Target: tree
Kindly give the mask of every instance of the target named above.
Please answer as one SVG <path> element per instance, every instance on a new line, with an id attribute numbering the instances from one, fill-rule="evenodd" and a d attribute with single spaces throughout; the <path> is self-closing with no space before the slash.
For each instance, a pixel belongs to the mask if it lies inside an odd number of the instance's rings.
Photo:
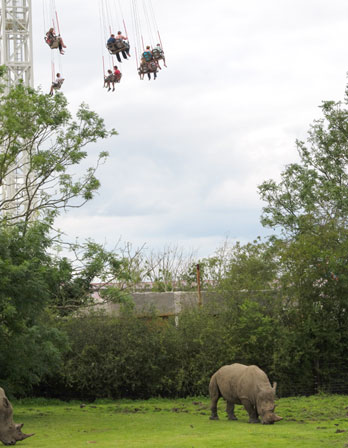
<path id="1" fill-rule="evenodd" d="M 116 130 L 106 131 L 103 119 L 84 104 L 80 106 L 74 120 L 67 108 L 67 100 L 61 92 L 51 97 L 41 92 L 25 86 L 20 82 L 5 95 L 2 79 L 6 70 L 2 67 L 0 71 L 0 186 L 9 191 L 14 181 L 13 174 L 18 170 L 25 174 L 23 184 L 16 185 L 11 194 L 0 196 L 0 218 L 8 223 L 23 220 L 27 222 L 40 214 L 41 218 L 56 216 L 59 211 L 71 207 L 79 207 L 92 198 L 100 183 L 95 174 L 98 166 L 107 156 L 107 152 L 100 152 L 95 165 L 76 176 L 75 170 L 87 156 L 86 145 L 116 134 Z"/>
<path id="2" fill-rule="evenodd" d="M 262 221 L 264 225 L 282 231 L 271 241 L 278 252 L 279 266 L 279 286 L 283 291 L 283 308 L 280 314 L 282 329 L 277 340 L 278 344 L 274 357 L 274 369 L 285 378 L 293 377 L 285 385 L 285 390 L 294 392 L 294 383 L 304 392 L 314 392 L 314 381 L 339 393 L 338 383 L 348 376 L 347 366 L 348 326 L 348 269 L 347 265 L 348 231 L 348 92 L 347 88 L 344 102 L 324 101 L 321 106 L 323 116 L 310 127 L 307 142 L 297 141 L 300 162 L 288 165 L 281 175 L 280 182 L 266 181 L 259 188 L 261 197 L 267 204 L 263 209 Z M 337 382 L 332 386 L 332 378 Z"/>
<path id="3" fill-rule="evenodd" d="M 52 240 L 49 236 L 49 225 L 40 223 L 32 223 L 28 228 L 23 223 L 12 226 L 0 225 L 0 376 L 0 382 L 9 393 L 22 393 L 28 390 L 39 381 L 41 377 L 55 371 L 59 366 L 61 355 L 67 347 L 66 337 L 52 324 L 53 319 L 47 307 L 51 302 L 55 282 L 59 284 L 61 280 L 59 267 L 48 253 Z"/>
<path id="4" fill-rule="evenodd" d="M 346 89 L 344 102 L 324 101 L 321 106 L 323 118 L 316 120 L 309 130 L 307 142 L 300 141 L 296 142 L 301 162 L 288 165 L 281 176 L 281 181 L 278 183 L 272 180 L 266 181 L 259 186 L 260 197 L 268 204 L 263 208 L 263 213 L 261 221 L 264 226 L 281 229 L 283 233 L 292 235 L 302 231 L 309 231 L 334 220 L 343 224 L 348 213 L 348 89 Z"/>
<path id="5" fill-rule="evenodd" d="M 102 119 L 85 105 L 81 105 L 74 120 L 67 108 L 67 101 L 63 94 L 59 93 L 52 97 L 19 83 L 6 93 L 3 80 L 6 70 L 0 66 L 0 189 L 4 193 L 0 197 L 0 381 L 9 393 L 26 393 L 44 377 L 51 374 L 59 369 L 62 356 L 68 347 L 66 335 L 58 329 L 57 315 L 72 311 L 90 299 L 90 283 L 94 276 L 100 273 L 106 262 L 115 270 L 121 266 L 115 254 L 104 253 L 90 242 L 83 248 L 85 265 L 78 267 L 74 261 L 52 255 L 57 236 L 52 230 L 54 219 L 59 212 L 70 207 L 78 207 L 92 198 L 99 185 L 96 175 L 97 166 L 108 156 L 106 152 L 99 152 L 95 166 L 88 168 L 83 172 L 80 166 L 87 156 L 86 145 L 116 134 L 115 130 L 107 131 Z M 14 185 L 16 170 L 23 172 L 22 183 Z"/>

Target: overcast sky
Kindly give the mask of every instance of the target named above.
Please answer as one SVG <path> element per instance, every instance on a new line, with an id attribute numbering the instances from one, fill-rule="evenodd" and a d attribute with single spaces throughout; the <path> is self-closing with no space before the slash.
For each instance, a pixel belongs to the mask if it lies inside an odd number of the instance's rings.
<path id="1" fill-rule="evenodd" d="M 170 244 L 197 250 L 200 257 L 211 254 L 227 238 L 245 242 L 270 232 L 259 224 L 262 205 L 257 192 L 257 185 L 270 178 L 278 178 L 285 165 L 297 159 L 295 140 L 305 138 L 309 125 L 320 113 L 319 106 L 322 100 L 343 100 L 348 64 L 348 2 L 344 0 L 175 0 L 152 0 L 169 68 L 161 70 L 156 81 L 138 80 L 134 52 L 130 61 L 122 62 L 123 79 L 113 94 L 102 88 L 102 50 L 98 0 L 55 0 L 61 32 L 67 46 L 66 53 L 61 59 L 55 57 L 56 71 L 62 71 L 65 81 L 63 89 L 73 112 L 82 101 L 101 115 L 109 128 L 113 127 L 120 133 L 115 138 L 87 147 L 92 161 L 100 150 L 108 150 L 111 156 L 99 172 L 102 185 L 96 198 L 82 209 L 69 212 L 58 220 L 59 227 L 71 237 L 88 238 L 112 246 L 121 238 L 138 246 L 144 244 L 155 249 Z M 51 51 L 43 41 L 46 23 L 42 0 L 33 0 L 34 68 L 35 85 L 48 91 L 51 79 Z M 131 0 L 122 0 L 122 7 L 132 47 Z"/>

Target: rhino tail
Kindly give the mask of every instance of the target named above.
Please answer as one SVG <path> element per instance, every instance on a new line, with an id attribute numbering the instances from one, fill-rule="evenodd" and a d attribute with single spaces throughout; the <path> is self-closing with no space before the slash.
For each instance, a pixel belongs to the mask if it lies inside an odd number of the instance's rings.
<path id="1" fill-rule="evenodd" d="M 217 399 L 222 396 L 221 392 L 219 388 L 217 380 L 215 375 L 213 375 L 210 381 L 209 386 L 209 393 L 211 398 L 213 399 L 213 398 Z"/>

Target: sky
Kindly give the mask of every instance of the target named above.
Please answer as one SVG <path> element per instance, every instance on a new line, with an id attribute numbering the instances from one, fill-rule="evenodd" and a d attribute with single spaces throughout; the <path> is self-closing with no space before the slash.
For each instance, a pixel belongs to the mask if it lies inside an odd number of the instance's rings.
<path id="1" fill-rule="evenodd" d="M 132 27 L 131 0 L 122 0 L 122 10 L 131 44 L 131 59 L 120 64 L 123 76 L 114 93 L 103 88 L 102 53 L 106 56 L 103 39 L 108 30 L 101 30 L 98 0 L 55 0 L 61 33 L 67 46 L 65 55 L 59 58 L 55 49 L 55 69 L 61 71 L 65 80 L 63 89 L 73 113 L 83 101 L 104 118 L 107 127 L 117 129 L 119 136 L 88 146 L 88 162 L 93 164 L 99 151 L 109 151 L 110 156 L 99 172 L 101 187 L 96 197 L 82 208 L 63 215 L 57 221 L 58 227 L 73 239 L 83 240 L 88 238 L 112 248 L 119 240 L 156 250 L 172 244 L 194 251 L 201 257 L 210 256 L 225 240 L 247 242 L 272 233 L 259 224 L 263 205 L 259 198 L 257 186 L 267 179 L 279 179 L 286 165 L 298 160 L 295 139 L 304 139 L 313 120 L 320 117 L 321 100 L 343 100 L 348 64 L 348 2 L 344 0 L 218 0 L 151 0 L 166 57 L 168 67 L 160 71 L 156 81 L 139 80 L 134 51 L 135 39 Z M 52 52 L 42 39 L 48 24 L 46 0 L 33 0 L 34 85 L 48 91 L 50 86 Z M 148 43 L 144 27 L 144 43 Z"/>

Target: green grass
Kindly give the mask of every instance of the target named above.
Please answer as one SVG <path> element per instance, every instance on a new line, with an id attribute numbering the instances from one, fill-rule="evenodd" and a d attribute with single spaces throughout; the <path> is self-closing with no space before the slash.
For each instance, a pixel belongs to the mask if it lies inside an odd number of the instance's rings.
<path id="1" fill-rule="evenodd" d="M 319 396 L 282 399 L 278 401 L 277 413 L 285 420 L 270 426 L 255 424 L 247 424 L 248 417 L 242 406 L 236 406 L 236 414 L 239 420 L 235 422 L 227 421 L 224 410 L 225 404 L 221 399 L 219 405 L 220 421 L 209 421 L 209 401 L 206 397 L 171 400 L 155 399 L 140 401 L 121 400 L 117 401 L 98 401 L 80 408 L 80 402 L 67 403 L 50 400 L 28 400 L 13 402 L 15 414 L 15 421 L 25 423 L 25 433 L 35 432 L 36 436 L 19 443 L 24 448 L 28 447 L 77 448 L 91 446 L 101 447 L 154 448 L 280 448 L 315 448 L 348 447 L 348 396 Z"/>

